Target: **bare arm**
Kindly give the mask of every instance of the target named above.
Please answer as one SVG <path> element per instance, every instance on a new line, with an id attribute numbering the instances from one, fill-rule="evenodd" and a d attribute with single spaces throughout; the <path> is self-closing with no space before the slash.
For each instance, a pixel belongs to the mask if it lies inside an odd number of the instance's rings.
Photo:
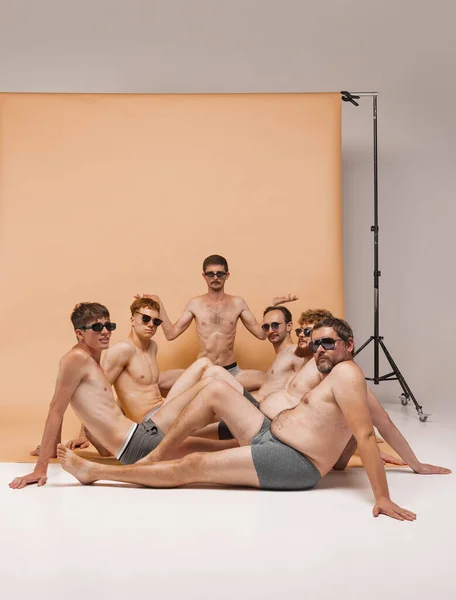
<path id="1" fill-rule="evenodd" d="M 55 450 L 58 437 L 64 414 L 73 395 L 77 387 L 85 374 L 85 366 L 87 358 L 77 353 L 73 353 L 62 358 L 59 366 L 59 370 L 54 395 L 51 402 L 43 433 L 38 461 L 33 472 L 23 477 L 17 477 L 9 484 L 11 488 L 20 489 L 31 483 L 36 483 L 40 486 L 45 485 L 47 478 L 47 470 L 49 461 Z"/>
<path id="2" fill-rule="evenodd" d="M 132 348 L 130 344 L 125 342 L 120 342 L 106 351 L 102 364 L 102 367 L 110 384 L 113 385 L 129 362 L 132 352 Z"/>
<path id="3" fill-rule="evenodd" d="M 452 472 L 448 469 L 422 463 L 418 460 L 412 449 L 402 434 L 392 421 L 387 413 L 381 405 L 374 393 L 368 387 L 367 392 L 367 400 L 369 409 L 373 423 L 385 440 L 410 467 L 418 474 L 447 474 Z"/>
<path id="4" fill-rule="evenodd" d="M 296 295 L 289 294 L 285 296 L 278 296 L 273 298 L 271 304 L 271 306 L 276 306 L 290 302 L 291 302 L 295 301 L 299 299 Z"/>
<path id="5" fill-rule="evenodd" d="M 241 307 L 240 318 L 243 324 L 250 333 L 251 333 L 257 338 L 261 340 L 265 340 L 267 336 L 245 302 L 242 298 L 238 298 L 241 303 Z"/>
<path id="6" fill-rule="evenodd" d="M 190 325 L 194 317 L 192 309 L 194 302 L 193 298 L 188 302 L 182 314 L 176 322 L 172 324 L 168 316 L 162 301 L 156 295 L 151 297 L 160 303 L 160 317 L 163 321 L 162 326 L 165 337 L 169 341 L 173 340 L 180 336 Z"/>
<path id="7" fill-rule="evenodd" d="M 381 513 L 399 520 L 415 520 L 415 514 L 401 508 L 391 501 L 388 488 L 385 471 L 376 440 L 372 422 L 367 403 L 367 386 L 361 369 L 355 364 L 351 362 L 344 362 L 336 365 L 332 373 L 334 398 L 341 409 L 357 441 L 360 455 L 372 487 L 376 502 L 373 511 L 375 517 Z"/>

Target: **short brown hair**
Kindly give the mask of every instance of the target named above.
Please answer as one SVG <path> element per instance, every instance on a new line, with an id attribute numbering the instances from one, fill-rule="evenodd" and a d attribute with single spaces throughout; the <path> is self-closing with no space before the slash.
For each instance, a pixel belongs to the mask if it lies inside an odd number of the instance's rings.
<path id="1" fill-rule="evenodd" d="M 285 319 L 285 323 L 293 322 L 292 321 L 292 315 L 288 308 L 287 308 L 283 306 L 280 305 L 276 306 L 269 306 L 265 309 L 263 313 L 263 317 L 268 313 L 274 311 L 281 311 Z"/>
<path id="2" fill-rule="evenodd" d="M 325 309 L 309 309 L 309 310 L 302 312 L 300 316 L 298 321 L 299 325 L 306 323 L 314 324 L 323 319 L 330 318 L 334 318 L 331 312 Z"/>
<path id="3" fill-rule="evenodd" d="M 134 300 L 130 307 L 131 315 L 132 315 L 136 312 L 141 308 L 149 308 L 147 309 L 155 310 L 160 314 L 160 306 L 158 302 L 150 298 L 145 297 L 141 297 Z"/>
<path id="4" fill-rule="evenodd" d="M 220 265 L 224 267 L 226 272 L 230 271 L 229 270 L 227 261 L 223 256 L 219 255 L 211 255 L 204 259 L 203 264 L 203 272 L 205 272 L 208 266 L 216 265 Z"/>
<path id="5" fill-rule="evenodd" d="M 76 305 L 74 308 L 70 317 L 75 330 L 85 326 L 91 321 L 95 321 L 101 318 L 111 318 L 108 310 L 104 305 L 97 303 L 84 302 Z"/>
<path id="6" fill-rule="evenodd" d="M 344 320 L 333 317 L 330 317 L 322 319 L 315 324 L 313 330 L 314 331 L 320 328 L 328 327 L 333 329 L 340 338 L 341 338 L 346 345 L 351 337 L 354 341 L 354 335 L 352 330 L 349 324 Z M 352 355 L 354 356 L 355 352 L 355 344 L 353 347 Z"/>

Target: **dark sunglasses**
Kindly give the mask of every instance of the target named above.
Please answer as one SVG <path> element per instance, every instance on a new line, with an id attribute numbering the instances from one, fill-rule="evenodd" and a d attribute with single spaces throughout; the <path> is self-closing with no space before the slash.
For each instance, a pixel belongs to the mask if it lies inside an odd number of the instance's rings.
<path id="1" fill-rule="evenodd" d="M 80 329 L 84 331 L 87 330 L 92 330 L 95 332 L 101 332 L 105 327 L 108 331 L 112 331 L 116 329 L 116 323 L 107 321 L 107 322 L 103 323 L 99 322 L 93 324 L 89 326 L 83 326 L 78 329 Z"/>
<path id="2" fill-rule="evenodd" d="M 314 340 L 309 343 L 309 347 L 312 352 L 315 353 L 317 352 L 319 347 L 322 346 L 326 350 L 333 350 L 337 341 L 344 341 L 340 338 L 335 339 L 327 337 L 329 338 L 321 338 Z"/>
<path id="3" fill-rule="evenodd" d="M 270 328 L 271 328 L 272 331 L 278 331 L 280 327 L 280 326 L 285 323 L 273 322 L 271 324 L 267 324 L 267 323 L 261 325 L 262 330 L 268 333 Z"/>
<path id="4" fill-rule="evenodd" d="M 297 328 L 296 327 L 295 332 L 298 337 L 302 334 L 305 337 L 310 337 L 311 334 L 313 330 L 313 328 L 307 327 L 305 328 Z"/>
<path id="5" fill-rule="evenodd" d="M 138 311 L 135 311 L 136 313 L 141 315 L 142 317 L 142 322 L 146 324 L 147 322 L 148 324 L 151 320 L 153 321 L 153 325 L 156 327 L 159 327 L 162 323 L 163 322 L 161 319 L 157 318 L 152 319 L 152 317 L 148 315 L 142 313 Z"/>
<path id="6" fill-rule="evenodd" d="M 221 279 L 226 276 L 227 272 L 223 272 L 219 271 L 216 272 L 210 271 L 204 273 L 205 276 L 211 279 L 215 277 Z"/>

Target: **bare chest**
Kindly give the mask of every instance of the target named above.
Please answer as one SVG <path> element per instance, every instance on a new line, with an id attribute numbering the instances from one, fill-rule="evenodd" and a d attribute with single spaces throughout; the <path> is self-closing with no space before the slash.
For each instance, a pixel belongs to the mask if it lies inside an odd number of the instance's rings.
<path id="1" fill-rule="evenodd" d="M 196 315 L 196 319 L 197 327 L 202 330 L 210 330 L 214 329 L 227 330 L 232 330 L 235 328 L 239 315 L 239 310 L 235 305 L 233 301 L 228 300 L 223 302 L 211 303 L 202 303 Z"/>
<path id="2" fill-rule="evenodd" d="M 291 375 L 299 368 L 294 359 L 293 353 L 285 352 L 278 355 L 272 364 L 267 371 L 270 379 L 274 380 L 286 378 Z"/>
<path id="3" fill-rule="evenodd" d="M 81 382 L 76 389 L 71 400 L 73 407 L 77 409 L 80 408 L 84 409 L 88 407 L 92 410 L 113 404 L 114 402 L 111 386 L 103 371 L 100 368 L 91 370 Z"/>
<path id="4" fill-rule="evenodd" d="M 330 387 L 322 383 L 318 387 L 307 393 L 296 408 L 279 415 L 276 420 L 278 426 L 286 427 L 296 425 L 310 429 L 315 436 L 321 436 L 321 439 L 328 439 L 346 434 L 348 426 L 341 410 L 335 401 Z"/>
<path id="5" fill-rule="evenodd" d="M 150 385 L 157 382 L 159 373 L 156 357 L 150 353 L 142 352 L 136 352 L 130 360 L 125 373 L 129 378 L 133 379 L 136 383 L 144 385 Z"/>

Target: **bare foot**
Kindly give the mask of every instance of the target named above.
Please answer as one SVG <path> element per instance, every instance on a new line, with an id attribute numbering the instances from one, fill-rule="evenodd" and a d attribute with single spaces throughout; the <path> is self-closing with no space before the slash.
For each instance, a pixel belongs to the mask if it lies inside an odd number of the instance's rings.
<path id="1" fill-rule="evenodd" d="M 97 479 L 94 475 L 95 465 L 79 457 L 72 451 L 60 443 L 57 448 L 57 457 L 61 464 L 63 469 L 70 473 L 84 485 L 89 485 L 95 482 Z"/>
<path id="2" fill-rule="evenodd" d="M 30 454 L 31 456 L 35 456 L 38 457 L 39 455 L 40 449 L 40 445 L 38 445 L 35 450 L 31 451 Z M 57 454 L 55 453 L 49 458 L 57 458 Z"/>

